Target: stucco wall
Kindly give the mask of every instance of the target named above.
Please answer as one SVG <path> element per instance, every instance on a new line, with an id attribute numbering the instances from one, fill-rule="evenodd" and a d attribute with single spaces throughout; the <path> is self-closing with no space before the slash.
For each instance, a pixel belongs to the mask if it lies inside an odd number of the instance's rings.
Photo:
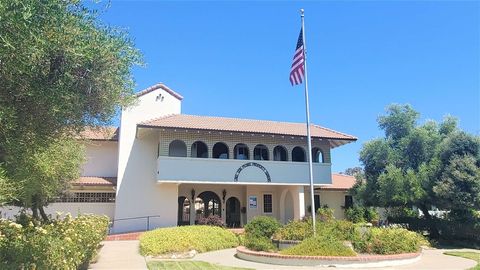
<path id="1" fill-rule="evenodd" d="M 94 176 L 115 177 L 117 176 L 118 166 L 118 143 L 115 141 L 90 141 L 85 143 L 86 151 L 86 161 L 82 167 L 82 176 Z"/>
<path id="2" fill-rule="evenodd" d="M 180 113 L 181 101 L 161 88 L 138 97 L 136 105 L 122 110 L 119 144 L 119 157 L 115 219 L 138 218 L 129 220 L 115 221 L 114 232 L 132 231 L 145 229 L 145 220 L 137 217 L 160 215 L 160 218 L 152 218 L 150 228 L 176 225 L 177 203 L 177 184 L 156 184 L 156 175 L 157 167 L 156 163 L 158 136 L 149 133 L 141 138 L 137 137 L 136 125 L 141 122 L 170 114 Z M 160 93 L 164 98 L 156 98 Z"/>
<path id="3" fill-rule="evenodd" d="M 65 214 L 69 213 L 73 216 L 77 216 L 79 214 L 88 214 L 107 215 L 111 220 L 114 217 L 115 203 L 52 203 L 45 208 L 45 212 L 53 217 L 57 216 L 57 212 L 62 212 L 64 216 Z M 7 218 L 14 218 L 14 216 L 18 214 L 21 208 L 13 206 L 7 206 L 0 209 L 0 217 Z"/>

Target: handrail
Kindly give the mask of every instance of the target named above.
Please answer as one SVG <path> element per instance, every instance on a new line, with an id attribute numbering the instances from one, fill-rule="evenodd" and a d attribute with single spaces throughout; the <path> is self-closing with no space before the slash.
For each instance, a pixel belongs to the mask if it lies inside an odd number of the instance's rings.
<path id="1" fill-rule="evenodd" d="M 146 216 L 134 217 L 126 218 L 112 219 L 111 221 L 111 225 L 109 230 L 111 233 L 111 230 L 114 226 L 115 222 L 129 220 L 133 220 L 146 219 L 146 231 L 150 230 L 150 218 L 156 218 L 161 216 L 159 215 L 149 215 L 151 216 Z"/>

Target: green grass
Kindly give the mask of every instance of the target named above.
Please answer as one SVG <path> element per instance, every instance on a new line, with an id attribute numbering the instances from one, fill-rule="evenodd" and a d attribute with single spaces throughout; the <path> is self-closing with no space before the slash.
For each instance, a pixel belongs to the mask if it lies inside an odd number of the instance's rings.
<path id="1" fill-rule="evenodd" d="M 210 226 L 197 225 L 193 226 L 184 226 L 158 229 L 144 233 L 140 238 L 140 251 L 142 255 L 148 255 L 155 256 L 165 254 L 187 252 L 191 250 L 195 250 L 200 253 L 210 251 L 236 247 L 239 243 L 239 239 L 235 235 L 235 234 L 223 228 Z"/>
<path id="2" fill-rule="evenodd" d="M 222 266 L 201 261 L 152 261 L 147 263 L 148 270 L 164 270 L 162 269 L 169 270 L 249 270 L 249 268 L 242 268 L 230 267 Z"/>
<path id="3" fill-rule="evenodd" d="M 445 255 L 457 256 L 460 257 L 473 260 L 477 262 L 477 264 L 475 267 L 468 269 L 471 270 L 480 270 L 480 253 L 478 252 L 444 252 Z"/>

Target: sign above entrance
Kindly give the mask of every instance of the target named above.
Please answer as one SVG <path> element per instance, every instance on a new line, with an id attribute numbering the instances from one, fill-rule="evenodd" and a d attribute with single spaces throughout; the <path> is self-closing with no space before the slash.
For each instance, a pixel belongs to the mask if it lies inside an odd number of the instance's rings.
<path id="1" fill-rule="evenodd" d="M 258 163 L 254 162 L 250 162 L 243 164 L 236 172 L 234 178 L 234 182 L 238 182 L 238 178 L 243 169 L 252 166 L 256 167 L 262 170 L 266 177 L 267 181 L 267 182 L 271 182 L 271 178 L 269 173 L 265 167 Z"/>

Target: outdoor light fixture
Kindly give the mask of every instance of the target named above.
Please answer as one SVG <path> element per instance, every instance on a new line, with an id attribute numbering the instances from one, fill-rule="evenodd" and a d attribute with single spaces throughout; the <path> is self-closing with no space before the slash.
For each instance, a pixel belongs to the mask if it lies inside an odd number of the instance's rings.
<path id="1" fill-rule="evenodd" d="M 193 188 L 191 191 L 192 201 L 194 201 L 195 197 L 195 191 Z"/>
<path id="2" fill-rule="evenodd" d="M 222 197 L 224 204 L 225 202 L 225 198 L 227 193 L 225 189 L 222 191 L 223 199 Z"/>

